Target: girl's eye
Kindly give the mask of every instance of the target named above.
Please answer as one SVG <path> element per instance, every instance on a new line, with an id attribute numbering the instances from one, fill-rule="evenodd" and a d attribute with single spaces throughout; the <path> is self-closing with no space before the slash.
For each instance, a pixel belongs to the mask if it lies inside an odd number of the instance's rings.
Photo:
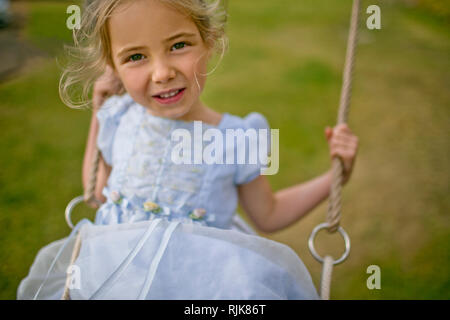
<path id="1" fill-rule="evenodd" d="M 171 51 L 178 50 L 183 48 L 187 46 L 187 43 L 183 42 L 179 42 L 179 43 L 174 44 L 171 49 Z"/>
<path id="2" fill-rule="evenodd" d="M 127 60 L 128 61 L 135 61 L 133 62 L 137 61 L 142 60 L 144 56 L 141 54 L 134 54 L 130 56 Z"/>

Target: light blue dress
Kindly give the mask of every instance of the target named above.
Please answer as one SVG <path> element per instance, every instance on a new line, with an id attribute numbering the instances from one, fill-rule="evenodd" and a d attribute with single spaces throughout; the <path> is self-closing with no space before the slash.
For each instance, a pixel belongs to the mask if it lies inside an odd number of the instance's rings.
<path id="1" fill-rule="evenodd" d="M 134 102 L 129 95 L 110 97 L 98 112 L 99 128 L 97 143 L 104 160 L 113 168 L 103 193 L 108 200 L 98 209 L 94 223 L 84 222 L 75 228 L 81 232 L 82 246 L 75 263 L 77 274 L 72 277 L 71 299 L 318 299 L 317 293 L 307 269 L 293 250 L 283 244 L 237 230 L 233 226 L 238 201 L 237 186 L 251 181 L 260 175 L 263 164 L 259 161 L 253 164 L 207 164 L 204 160 L 191 164 L 173 163 L 174 151 L 181 142 L 171 136 L 175 129 L 182 129 L 193 138 L 191 145 L 192 155 L 201 144 L 204 151 L 211 142 L 198 135 L 198 123 L 156 117 L 148 113 L 144 107 Z M 72 236 L 47 245 L 39 252 L 27 277 L 21 283 L 18 290 L 18 299 L 57 299 L 61 297 L 74 240 Z M 226 136 L 227 129 L 270 129 L 266 120 L 260 113 L 252 113 L 244 118 L 225 113 L 217 126 L 201 123 L 201 135 L 209 128 Z M 237 141 L 233 146 L 223 142 L 223 154 L 233 151 L 236 156 L 239 148 L 249 148 L 249 142 L 242 145 Z"/>

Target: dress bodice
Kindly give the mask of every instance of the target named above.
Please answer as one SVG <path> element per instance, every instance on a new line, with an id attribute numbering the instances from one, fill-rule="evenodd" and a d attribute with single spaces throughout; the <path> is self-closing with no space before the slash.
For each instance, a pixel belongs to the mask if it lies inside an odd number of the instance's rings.
<path id="1" fill-rule="evenodd" d="M 103 191 L 107 200 L 99 209 L 96 216 L 96 224 L 109 224 L 140 221 L 165 216 L 169 219 L 179 219 L 196 222 L 221 228 L 229 228 L 238 203 L 237 187 L 256 178 L 261 172 L 262 164 L 259 160 L 255 163 L 248 160 L 248 154 L 244 165 L 237 160 L 237 149 L 242 148 L 248 151 L 250 143 L 246 140 L 229 144 L 224 141 L 216 145 L 218 137 L 226 137 L 227 129 L 269 129 L 266 119 L 259 113 L 251 113 L 244 118 L 225 113 L 217 127 L 203 122 L 189 122 L 164 118 L 151 115 L 144 107 L 133 101 L 129 94 L 109 98 L 98 112 L 99 128 L 97 143 L 104 159 L 112 168 L 107 184 Z M 224 153 L 223 162 L 215 161 L 205 161 L 205 154 L 215 156 L 218 151 Z M 235 161 L 227 162 L 226 156 L 230 151 L 236 156 Z M 192 156 L 188 157 L 191 161 L 180 162 L 181 157 L 185 157 L 187 149 Z M 199 154 L 204 156 L 200 159 L 195 157 Z M 207 130 L 209 139 L 205 138 Z"/>

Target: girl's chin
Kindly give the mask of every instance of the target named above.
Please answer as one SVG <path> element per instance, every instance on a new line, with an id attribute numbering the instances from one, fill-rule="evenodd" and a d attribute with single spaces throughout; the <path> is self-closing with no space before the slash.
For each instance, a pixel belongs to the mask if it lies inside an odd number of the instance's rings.
<path id="1" fill-rule="evenodd" d="M 183 108 L 172 107 L 168 106 L 168 107 L 151 108 L 147 108 L 147 112 L 154 116 L 172 119 L 174 120 L 178 120 L 186 115 L 189 111 L 190 110 L 186 110 Z"/>

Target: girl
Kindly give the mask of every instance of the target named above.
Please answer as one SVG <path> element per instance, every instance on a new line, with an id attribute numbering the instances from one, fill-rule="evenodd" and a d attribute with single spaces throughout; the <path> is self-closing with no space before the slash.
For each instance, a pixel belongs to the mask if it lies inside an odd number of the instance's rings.
<path id="1" fill-rule="evenodd" d="M 223 52 L 226 43 L 224 32 L 225 15 L 218 2 L 207 2 L 203 0 L 94 0 L 85 8 L 81 30 L 75 35 L 81 65 L 75 65 L 63 75 L 61 90 L 63 100 L 70 106 L 75 106 L 68 93 L 74 84 L 82 83 L 84 94 L 101 71 L 108 70 L 95 84 L 93 97 L 94 111 L 83 167 L 83 180 L 86 187 L 95 143 L 102 153 L 96 192 L 97 198 L 103 203 L 96 214 L 95 224 L 85 223 L 81 229 L 82 241 L 81 251 L 75 263 L 78 271 L 77 284 L 71 287 L 70 296 L 75 299 L 314 299 L 318 297 L 308 272 L 301 261 L 290 248 L 276 242 L 230 229 L 238 200 L 256 228 L 264 232 L 273 232 L 291 225 L 327 198 L 331 182 L 331 170 L 308 182 L 272 193 L 267 179 L 261 172 L 265 162 L 194 163 L 175 163 L 174 152 L 181 142 L 172 140 L 175 132 L 183 133 L 182 137 L 195 135 L 195 128 L 201 123 L 203 132 L 213 129 L 215 139 L 232 129 L 250 130 L 270 129 L 266 120 L 260 113 L 252 113 L 243 118 L 226 113 L 220 114 L 204 104 L 200 98 L 206 79 L 207 64 L 215 48 Z M 60 298 L 65 278 L 60 273 L 65 271 L 68 256 L 73 239 L 52 243 L 39 253 L 27 278 L 22 281 L 18 293 L 18 298 Z M 346 125 L 325 129 L 332 157 L 340 157 L 344 165 L 344 184 L 350 178 L 358 146 L 357 139 Z M 225 144 L 214 153 L 249 152 L 249 145 L 244 142 L 233 145 Z M 188 143 L 188 155 L 196 152 L 194 140 L 194 148 Z M 103 103 L 104 97 L 115 94 Z"/>

